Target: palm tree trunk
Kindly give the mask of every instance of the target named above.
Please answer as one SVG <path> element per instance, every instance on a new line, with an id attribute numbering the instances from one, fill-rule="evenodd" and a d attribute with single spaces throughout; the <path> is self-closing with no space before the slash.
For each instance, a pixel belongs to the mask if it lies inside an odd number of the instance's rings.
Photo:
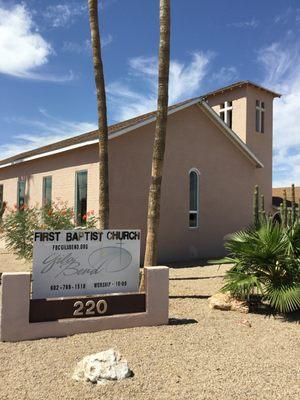
<path id="1" fill-rule="evenodd" d="M 97 96 L 98 121 L 99 137 L 99 229 L 108 229 L 109 225 L 109 193 L 108 170 L 108 132 L 107 119 L 106 98 L 104 76 L 102 59 L 101 54 L 101 47 L 98 17 L 98 0 L 88 0 L 90 26 L 93 55 L 94 72 Z"/>
<path id="2" fill-rule="evenodd" d="M 144 265 L 146 266 L 157 265 L 158 232 L 160 217 L 160 208 L 161 190 L 163 167 L 165 148 L 167 125 L 168 103 L 169 70 L 170 60 L 170 0 L 160 0 L 160 32 L 159 55 L 158 88 L 157 114 L 155 134 L 153 150 L 151 183 L 149 192 L 148 205 L 147 228 L 146 247 Z"/>

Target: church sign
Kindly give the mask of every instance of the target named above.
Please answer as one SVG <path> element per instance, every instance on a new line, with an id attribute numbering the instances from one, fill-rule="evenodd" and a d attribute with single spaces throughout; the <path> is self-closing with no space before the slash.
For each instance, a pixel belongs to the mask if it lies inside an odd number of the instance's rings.
<path id="1" fill-rule="evenodd" d="M 114 293 L 129 293 L 138 292 L 139 284 L 140 250 L 140 230 L 105 230 L 101 231 L 91 230 L 73 230 L 71 231 L 35 231 L 34 237 L 33 272 L 32 299 L 45 299 L 50 298 L 90 296 Z M 104 302 L 95 302 L 95 308 L 91 301 L 87 306 L 82 307 L 80 302 L 77 307 L 79 315 L 84 315 L 91 308 L 96 309 L 98 314 L 106 313 Z"/>

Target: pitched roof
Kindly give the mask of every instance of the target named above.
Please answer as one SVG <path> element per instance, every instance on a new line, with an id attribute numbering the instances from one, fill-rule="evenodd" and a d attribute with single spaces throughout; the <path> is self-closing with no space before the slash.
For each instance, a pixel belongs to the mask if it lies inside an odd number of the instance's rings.
<path id="1" fill-rule="evenodd" d="M 247 86 L 251 86 L 261 90 L 269 93 L 275 97 L 281 97 L 281 94 L 277 93 L 266 88 L 251 81 L 247 80 L 243 80 L 221 88 L 214 91 L 209 92 L 201 97 L 205 98 L 216 95 L 226 91 L 235 89 L 239 87 Z"/>
<path id="2" fill-rule="evenodd" d="M 261 168 L 263 165 L 236 133 L 231 130 L 222 120 L 209 106 L 205 100 L 208 96 L 239 86 L 250 84 L 259 87 L 259 86 L 249 81 L 242 81 L 237 83 L 207 94 L 203 96 L 190 99 L 168 107 L 168 113 L 171 114 L 194 104 L 200 104 L 202 109 L 216 124 L 220 129 L 233 143 L 256 167 Z M 34 159 L 48 156 L 81 147 L 90 145 L 98 142 L 98 130 L 82 134 L 54 143 L 15 155 L 0 161 L 0 168 L 6 167 Z M 155 121 L 156 117 L 156 111 L 153 111 L 109 126 L 109 138 L 111 139 Z M 270 91 L 273 95 L 280 96 Z M 267 91 L 269 90 L 261 87 L 260 88 Z"/>
<path id="3" fill-rule="evenodd" d="M 31 160 L 32 159 L 61 152 L 95 143 L 98 141 L 98 130 L 95 130 L 82 134 L 47 145 L 15 155 L 5 159 L 0 160 L 0 168 L 11 165 Z M 108 126 L 109 138 L 112 138 L 120 135 L 127 130 L 132 130 L 149 123 L 156 120 L 156 111 L 153 111 L 112 125 Z M 199 97 L 184 101 L 168 107 L 169 114 L 196 103 L 202 99 Z"/>

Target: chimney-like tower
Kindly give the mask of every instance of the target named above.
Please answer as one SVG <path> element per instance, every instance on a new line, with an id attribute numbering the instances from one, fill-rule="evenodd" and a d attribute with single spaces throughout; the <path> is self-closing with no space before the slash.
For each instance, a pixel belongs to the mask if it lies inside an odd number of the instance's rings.
<path id="1" fill-rule="evenodd" d="M 204 97 L 207 102 L 224 121 L 247 145 L 264 165 L 264 168 L 258 169 L 255 172 L 256 183 L 259 187 L 261 192 L 265 197 L 265 205 L 267 211 L 271 211 L 272 205 L 272 158 L 273 136 L 273 99 L 280 96 L 280 95 L 249 81 L 242 81 L 209 93 Z"/>

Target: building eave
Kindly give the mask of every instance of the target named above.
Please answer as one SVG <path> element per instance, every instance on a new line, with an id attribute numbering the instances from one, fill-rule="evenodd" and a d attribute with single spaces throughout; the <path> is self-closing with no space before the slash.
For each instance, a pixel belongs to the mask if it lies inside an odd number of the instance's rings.
<path id="1" fill-rule="evenodd" d="M 198 105 L 205 113 L 222 131 L 241 152 L 258 168 L 263 168 L 263 165 L 236 133 L 235 133 L 225 124 L 214 110 L 204 100 L 205 96 L 203 97 L 199 97 L 192 99 L 172 108 L 168 112 L 168 116 L 193 105 Z M 88 146 L 96 144 L 100 141 L 97 138 L 84 141 L 44 152 L 31 155 L 22 158 L 18 158 L 6 163 L 0 164 L 0 169 L 1 169 L 13 166 L 26 162 L 42 158 L 51 156 L 69 151 Z M 118 137 L 136 130 L 137 129 L 150 124 L 156 121 L 156 115 L 150 114 L 149 117 L 143 120 L 126 127 L 118 129 L 109 135 L 109 140 L 111 140 Z"/>
<path id="2" fill-rule="evenodd" d="M 268 93 L 274 97 L 281 97 L 281 94 L 277 93 L 254 82 L 247 80 L 243 81 L 240 81 L 219 89 L 209 92 L 202 96 L 204 98 L 212 97 L 223 93 L 227 91 L 231 91 L 237 88 L 240 88 L 246 86 L 251 86 Z"/>
<path id="3" fill-rule="evenodd" d="M 22 158 L 16 159 L 7 163 L 0 164 L 0 169 L 6 168 L 12 166 L 37 159 L 46 157 L 69 151 L 79 148 L 84 147 L 95 144 L 99 142 L 98 138 L 94 139 L 85 141 L 56 149 Z M 132 125 L 115 131 L 109 135 L 109 140 L 110 140 L 128 133 L 144 126 L 152 123 L 156 121 L 156 116 L 151 115 L 146 119 L 140 122 L 136 123 Z M 170 115 L 197 103 L 202 100 L 200 96 L 185 103 L 173 108 L 168 111 L 168 115 Z"/>

